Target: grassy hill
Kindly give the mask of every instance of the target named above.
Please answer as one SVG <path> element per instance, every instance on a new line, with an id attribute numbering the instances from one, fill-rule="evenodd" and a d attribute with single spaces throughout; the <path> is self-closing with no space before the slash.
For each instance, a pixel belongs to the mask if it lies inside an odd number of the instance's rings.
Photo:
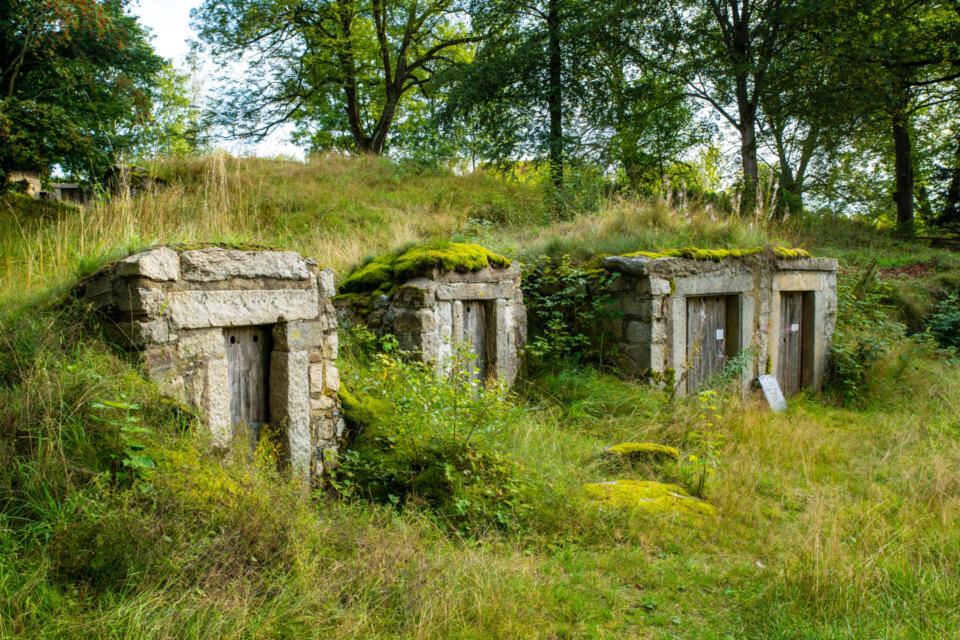
<path id="1" fill-rule="evenodd" d="M 153 194 L 76 209 L 10 197 L 0 201 L 0 632 L 2 638 L 931 638 L 958 637 L 960 627 L 960 365 L 919 333 L 908 338 L 899 321 L 921 331 L 933 306 L 959 284 L 960 262 L 952 253 L 899 239 L 852 221 L 817 219 L 780 224 L 731 218 L 704 206 L 658 200 L 584 196 L 590 204 L 558 220 L 535 180 L 508 179 L 484 172 L 461 176 L 368 158 L 328 157 L 301 163 L 219 157 L 164 164 L 156 168 L 170 186 Z M 345 335 L 340 365 L 347 388 L 374 391 L 414 409 L 404 419 L 441 433 L 451 417 L 477 418 L 495 427 L 481 439 L 480 486 L 493 492 L 443 512 L 415 494 L 382 505 L 365 499 L 363 490 L 319 493 L 306 501 L 273 470 L 271 451 L 224 456 L 210 450 L 191 411 L 161 397 L 124 354 L 104 339 L 95 320 L 60 295 L 80 277 L 113 257 L 156 242 L 226 241 L 262 244 L 298 250 L 343 274 L 362 258 L 403 244 L 437 238 L 470 240 L 525 261 L 544 254 L 587 261 L 601 254 L 687 246 L 746 247 L 780 242 L 841 258 L 842 330 L 882 354 L 848 397 L 833 389 L 797 397 L 785 414 L 772 415 L 755 400 L 741 401 L 729 392 L 680 400 L 592 368 L 560 365 L 528 371 L 510 397 L 484 393 L 465 407 L 442 385 L 375 351 L 364 336 Z M 611 460 L 602 450 L 620 442 L 659 442 L 710 459 L 704 498 L 718 509 L 716 518 L 599 508 L 584 492 L 583 483 L 618 478 L 690 484 L 689 463 Z M 153 465 L 138 470 L 123 465 L 134 440 Z M 509 495 L 509 517 L 497 521 L 486 505 L 503 505 Z"/>

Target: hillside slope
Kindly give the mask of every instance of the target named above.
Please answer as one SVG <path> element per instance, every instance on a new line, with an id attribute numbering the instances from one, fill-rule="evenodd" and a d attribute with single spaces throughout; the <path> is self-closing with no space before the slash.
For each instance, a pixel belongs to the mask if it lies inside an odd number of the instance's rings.
<path id="1" fill-rule="evenodd" d="M 10 199 L 0 203 L 0 636 L 4 638 L 803 638 L 943 638 L 960 636 L 960 364 L 922 335 L 908 339 L 896 316 L 922 329 L 932 305 L 956 288 L 958 261 L 951 253 L 896 239 L 848 221 L 809 220 L 781 225 L 727 218 L 708 208 L 611 198 L 557 220 L 534 181 L 507 180 L 490 173 L 458 176 L 365 158 L 326 157 L 307 163 L 211 158 L 160 166 L 171 186 L 156 193 L 81 210 Z M 543 254 L 588 260 L 599 254 L 687 246 L 749 247 L 778 242 L 841 258 L 842 330 L 880 354 L 850 396 L 835 388 L 793 399 L 786 414 L 769 414 L 757 398 L 741 401 L 728 391 L 683 400 L 585 366 L 560 363 L 529 370 L 512 395 L 480 394 L 469 401 L 380 350 L 368 335 L 344 333 L 341 363 L 345 388 L 389 401 L 359 403 L 386 428 L 400 424 L 427 447 L 467 419 L 483 426 L 467 462 L 478 481 L 457 480 L 466 503 L 431 494 L 435 484 L 401 497 L 384 489 L 382 500 L 341 476 L 340 491 L 304 499 L 274 471 L 276 453 L 268 446 L 226 456 L 211 450 L 190 410 L 162 398 L 125 355 L 108 342 L 84 309 L 59 295 L 82 274 L 127 250 L 159 242 L 232 241 L 298 249 L 342 274 L 365 256 L 430 237 L 471 240 L 524 260 Z M 707 472 L 704 496 L 718 515 L 702 517 L 614 509 L 592 501 L 582 485 L 610 479 L 655 480 L 689 487 Z M 629 441 L 677 446 L 682 460 L 612 460 L 604 448 Z M 382 481 L 398 462 L 389 456 L 370 466 L 344 466 Z M 445 474 L 466 468 L 456 452 L 435 448 Z"/>

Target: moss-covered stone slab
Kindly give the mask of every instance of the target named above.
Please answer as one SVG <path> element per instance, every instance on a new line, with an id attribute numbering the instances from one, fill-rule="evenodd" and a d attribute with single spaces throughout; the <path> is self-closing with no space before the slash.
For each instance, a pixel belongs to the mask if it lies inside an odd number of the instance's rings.
<path id="1" fill-rule="evenodd" d="M 592 499 L 614 507 L 634 509 L 653 514 L 662 513 L 679 513 L 683 515 L 702 516 L 714 516 L 717 510 L 713 505 L 693 497 L 679 486 L 651 481 L 643 481 L 627 479 L 584 484 L 584 491 Z"/>
<path id="2" fill-rule="evenodd" d="M 654 443 L 624 443 L 605 448 L 604 452 L 618 457 L 644 459 L 669 460 L 679 461 L 679 452 L 677 448 L 666 445 Z"/>
<path id="3" fill-rule="evenodd" d="M 448 272 L 475 272 L 487 267 L 508 268 L 512 261 L 477 244 L 449 242 L 437 242 L 412 247 L 380 256 L 357 268 L 346 277 L 339 289 L 344 293 L 357 293 L 389 288 L 393 285 L 400 284 L 412 278 L 424 275 L 435 269 Z"/>
<path id="4" fill-rule="evenodd" d="M 810 253 L 803 249 L 777 246 L 769 247 L 756 247 L 737 249 L 707 249 L 692 247 L 687 247 L 654 251 L 639 251 L 627 254 L 623 257 L 645 257 L 653 259 L 664 258 L 684 258 L 694 260 L 705 260 L 718 261 L 728 258 L 737 258 L 768 253 L 782 260 L 798 259 L 811 257 Z"/>

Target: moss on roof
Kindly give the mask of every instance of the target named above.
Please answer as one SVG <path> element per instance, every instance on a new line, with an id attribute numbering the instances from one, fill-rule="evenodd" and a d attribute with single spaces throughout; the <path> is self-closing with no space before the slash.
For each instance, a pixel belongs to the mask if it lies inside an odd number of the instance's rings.
<path id="1" fill-rule="evenodd" d="M 504 268 L 510 266 L 510 260 L 476 244 L 449 242 L 436 242 L 427 244 L 414 246 L 380 256 L 369 261 L 352 271 L 341 284 L 340 291 L 347 293 L 355 293 L 386 288 L 424 274 L 436 268 L 445 271 L 474 272 L 489 266 Z"/>
<path id="2" fill-rule="evenodd" d="M 678 257 L 696 260 L 708 260 L 719 261 L 726 258 L 747 256 L 763 254 L 768 252 L 778 259 L 793 259 L 808 258 L 812 255 L 804 249 L 778 246 L 770 247 L 757 247 L 742 249 L 705 249 L 693 247 L 685 247 L 677 249 L 668 249 L 655 252 L 647 251 L 639 251 L 625 255 L 624 257 L 646 257 L 654 259 L 659 258 Z"/>

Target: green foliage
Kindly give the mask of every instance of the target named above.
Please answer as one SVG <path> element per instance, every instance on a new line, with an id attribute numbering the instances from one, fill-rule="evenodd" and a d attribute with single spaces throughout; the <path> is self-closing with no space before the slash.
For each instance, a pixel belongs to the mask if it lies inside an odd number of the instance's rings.
<path id="1" fill-rule="evenodd" d="M 494 384 L 486 388 L 472 386 L 466 372 L 444 379 L 436 374 L 432 366 L 380 354 L 375 356 L 364 375 L 353 380 L 353 388 L 340 391 L 345 417 L 358 434 L 343 456 L 332 483 L 344 497 L 400 506 L 425 503 L 441 521 L 465 533 L 478 534 L 490 528 L 510 530 L 522 526 L 528 507 L 523 473 L 497 440 L 505 429 L 519 419 L 520 411 L 510 400 L 505 389 Z"/>
<path id="2" fill-rule="evenodd" d="M 114 449 L 110 455 L 112 460 L 111 474 L 115 483 L 131 483 L 141 477 L 144 471 L 155 467 L 156 463 L 147 451 L 147 444 L 142 441 L 143 437 L 153 432 L 148 428 L 140 425 L 140 419 L 135 413 L 140 410 L 140 406 L 126 401 L 122 398 L 107 399 L 89 404 L 91 408 L 97 410 L 90 418 L 101 423 L 109 430 L 116 433 Z"/>
<path id="3" fill-rule="evenodd" d="M 469 57 L 467 45 L 476 39 L 462 18 L 468 7 L 460 1 L 436 0 L 421 2 L 404 0 L 402 5 L 387 5 L 377 2 L 320 0 L 299 5 L 293 13 L 285 0 L 207 0 L 191 14 L 199 36 L 225 68 L 241 55 L 249 58 L 247 76 L 222 83 L 220 97 L 211 114 L 219 124 L 236 134 L 262 138 L 277 126 L 291 120 L 296 127 L 296 138 L 312 151 L 341 150 L 382 154 L 397 121 L 425 121 L 421 112 L 430 106 L 425 96 L 439 84 L 434 81 Z"/>
<path id="4" fill-rule="evenodd" d="M 906 327 L 893 319 L 893 309 L 888 305 L 893 293 L 891 284 L 876 277 L 875 264 L 865 269 L 843 272 L 838 277 L 838 304 L 837 323 L 831 347 L 832 367 L 830 382 L 843 403 L 853 404 L 864 401 L 872 368 L 890 349 L 892 344 L 904 335 Z"/>
<path id="5" fill-rule="evenodd" d="M 136 146 L 139 136 L 138 126 L 150 116 L 152 88 L 164 62 L 154 53 L 144 29 L 127 11 L 128 1 L 72 0 L 20 0 L 0 4 L 0 69 L 0 191 L 6 186 L 5 174 L 14 169 L 47 171 L 54 165 L 96 178 L 123 152 Z"/>
<path id="6" fill-rule="evenodd" d="M 928 329 L 933 335 L 940 346 L 949 348 L 960 349 L 960 297 L 954 292 L 939 303 L 934 312 L 929 318 Z"/>
<path id="7" fill-rule="evenodd" d="M 555 365 L 562 361 L 603 363 L 611 356 L 612 338 L 615 334 L 609 325 L 619 322 L 619 313 L 613 296 L 608 292 L 608 285 L 615 276 L 601 269 L 591 269 L 573 264 L 567 255 L 556 261 L 546 256 L 541 256 L 524 267 L 522 286 L 528 314 L 529 332 L 526 354 L 533 359 L 532 367 Z"/>
<path id="8" fill-rule="evenodd" d="M 351 272 L 340 285 L 340 290 L 346 293 L 353 293 L 385 289 L 402 283 L 417 276 L 425 274 L 434 269 L 465 272 L 478 271 L 488 266 L 499 268 L 510 267 L 510 260 L 476 244 L 436 241 L 430 243 L 399 250 L 373 259 Z"/>
<path id="9" fill-rule="evenodd" d="M 680 471 L 694 496 L 702 497 L 707 480 L 715 475 L 722 465 L 719 453 L 725 438 L 717 429 L 717 425 L 724 417 L 720 414 L 719 395 L 716 391 L 706 390 L 699 393 L 697 397 L 698 408 L 697 421 L 697 428 L 689 432 L 687 437 L 692 446 L 690 453 L 686 454 L 681 463 Z"/>

